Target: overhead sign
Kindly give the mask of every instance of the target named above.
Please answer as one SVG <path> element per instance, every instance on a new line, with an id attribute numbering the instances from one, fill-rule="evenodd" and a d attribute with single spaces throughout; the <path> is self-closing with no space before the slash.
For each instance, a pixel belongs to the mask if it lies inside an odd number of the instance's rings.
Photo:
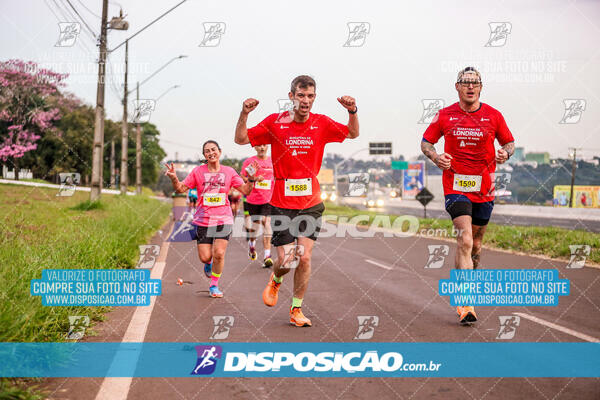
<path id="1" fill-rule="evenodd" d="M 392 161 L 391 164 L 391 169 L 394 170 L 404 170 L 408 169 L 408 162 L 406 161 Z"/>
<path id="2" fill-rule="evenodd" d="M 369 155 L 391 155 L 392 153 L 392 143 L 390 142 L 370 142 L 369 145 Z"/>

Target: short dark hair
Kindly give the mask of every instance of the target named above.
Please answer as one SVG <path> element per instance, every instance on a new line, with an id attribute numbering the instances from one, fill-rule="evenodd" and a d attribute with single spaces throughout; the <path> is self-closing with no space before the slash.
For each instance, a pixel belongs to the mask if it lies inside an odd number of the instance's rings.
<path id="1" fill-rule="evenodd" d="M 208 140 L 203 144 L 202 148 L 204 153 L 205 147 L 208 144 L 215 144 L 218 149 L 218 150 L 222 150 L 221 149 L 219 145 L 216 141 L 212 140 Z"/>
<path id="2" fill-rule="evenodd" d="M 221 149 L 218 143 L 214 140 L 207 140 L 202 146 L 202 154 L 204 154 L 205 146 L 208 144 L 215 144 L 219 151 L 221 151 Z M 205 159 L 204 160 L 200 160 L 200 163 L 203 164 L 207 164 L 209 160 Z"/>
<path id="3" fill-rule="evenodd" d="M 315 88 L 315 92 L 316 90 L 316 84 L 315 80 L 311 77 L 307 75 L 300 75 L 293 79 L 293 80 L 291 84 L 291 93 L 295 93 L 297 87 L 304 89 L 305 89 L 311 86 Z"/>

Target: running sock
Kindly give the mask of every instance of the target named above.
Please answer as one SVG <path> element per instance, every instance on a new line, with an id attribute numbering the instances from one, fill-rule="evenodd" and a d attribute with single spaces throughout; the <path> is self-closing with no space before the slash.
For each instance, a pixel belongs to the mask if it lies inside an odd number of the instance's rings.
<path id="1" fill-rule="evenodd" d="M 214 272 L 212 272 L 211 281 L 210 286 L 218 286 L 218 281 L 221 275 Z"/>
<path id="2" fill-rule="evenodd" d="M 282 281 L 283 276 L 279 277 L 278 277 L 274 275 L 273 276 L 273 281 L 277 283 L 281 283 Z"/>
<path id="3" fill-rule="evenodd" d="M 292 308 L 300 308 L 302 304 L 303 299 L 297 298 L 298 297 L 293 297 L 292 302 Z"/>
<path id="4" fill-rule="evenodd" d="M 271 254 L 271 253 L 270 249 L 265 249 L 264 252 L 264 256 L 265 260 L 266 258 L 270 258 Z"/>
<path id="5" fill-rule="evenodd" d="M 249 247 L 253 247 L 252 248 L 256 247 L 256 240 L 254 239 L 250 239 L 252 240 L 248 240 Z"/>

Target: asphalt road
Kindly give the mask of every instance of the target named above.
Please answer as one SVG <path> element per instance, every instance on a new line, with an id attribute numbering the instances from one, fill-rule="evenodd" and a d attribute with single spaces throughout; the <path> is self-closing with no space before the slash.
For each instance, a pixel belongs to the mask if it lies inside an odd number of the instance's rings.
<path id="1" fill-rule="evenodd" d="M 504 214 L 494 211 L 490 221 L 497 224 L 502 225 L 537 226 L 553 226 L 562 228 L 583 230 L 589 232 L 600 232 L 600 221 L 559 218 L 552 218 L 529 216 L 519 216 Z M 398 215 L 413 215 L 419 217 L 423 217 L 423 208 L 405 207 L 398 205 L 393 205 L 387 204 L 382 207 L 368 208 L 361 204 L 356 204 L 353 202 L 350 206 L 358 209 L 376 211 L 380 213 Z M 433 209 L 427 209 L 427 218 L 440 218 L 445 219 L 449 218 L 448 214 L 445 210 Z"/>
<path id="2" fill-rule="evenodd" d="M 454 308 L 437 291 L 438 279 L 447 278 L 453 265 L 455 245 L 449 242 L 420 237 L 388 238 L 378 235 L 372 238 L 321 238 L 314 248 L 312 277 L 302 311 L 314 322 L 312 328 L 296 328 L 288 324 L 292 282 L 291 275 L 285 276 L 277 306 L 269 309 L 262 304 L 261 294 L 270 273 L 257 261 L 248 260 L 245 240 L 239 237 L 231 240 L 221 281 L 224 299 L 210 299 L 207 294 L 208 284 L 192 243 L 170 243 L 163 276 L 163 293 L 157 300 L 148 325 L 144 342 L 208 342 L 213 332 L 213 316 L 233 316 L 234 323 L 225 342 L 354 342 L 358 331 L 358 316 L 378 316 L 379 322 L 370 341 L 383 342 L 498 342 L 499 317 L 522 313 L 572 329 L 581 334 L 600 339 L 600 270 L 595 268 L 565 269 L 565 263 L 496 251 L 484 250 L 482 260 L 483 267 L 522 268 L 557 268 L 571 283 L 571 295 L 561 298 L 558 307 L 478 307 L 479 322 L 472 326 L 459 326 Z M 132 378 L 127 399 L 299 399 L 314 398 L 337 399 L 423 399 L 596 399 L 600 397 L 600 378 L 267 378 Z M 95 399 L 104 379 L 98 378 L 49 379 L 45 385 L 52 399 Z M 580 338 L 522 317 L 512 342 L 581 342 Z M 122 341 L 134 308 L 116 308 L 96 329 L 99 335 L 84 338 L 89 341 Z M 429 256 L 428 245 L 447 244 L 451 250 L 440 269 L 424 268 Z M 155 236 L 151 242 L 159 245 L 167 234 L 166 230 L 161 237 Z M 178 278 L 191 282 L 182 286 L 175 284 Z"/>

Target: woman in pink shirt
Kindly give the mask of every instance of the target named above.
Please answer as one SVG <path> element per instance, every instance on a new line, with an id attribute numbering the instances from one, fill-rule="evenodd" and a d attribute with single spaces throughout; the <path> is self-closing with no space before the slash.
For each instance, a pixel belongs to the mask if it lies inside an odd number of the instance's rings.
<path id="1" fill-rule="evenodd" d="M 233 168 L 220 165 L 221 150 L 217 142 L 210 140 L 203 144 L 203 154 L 206 159 L 206 164 L 194 168 L 182 183 L 177 178 L 173 164 L 167 166 L 166 175 L 170 178 L 176 192 L 183 193 L 190 189 L 197 188 L 199 205 L 196 210 L 192 224 L 196 226 L 196 232 L 199 258 L 205 264 L 204 269 L 205 275 L 211 279 L 209 291 L 211 297 L 223 297 L 223 293 L 218 287 L 218 281 L 222 273 L 225 254 L 233 225 L 233 216 L 227 193 L 232 187 L 245 194 L 249 194 L 252 190 L 253 182 L 245 183 Z"/>

